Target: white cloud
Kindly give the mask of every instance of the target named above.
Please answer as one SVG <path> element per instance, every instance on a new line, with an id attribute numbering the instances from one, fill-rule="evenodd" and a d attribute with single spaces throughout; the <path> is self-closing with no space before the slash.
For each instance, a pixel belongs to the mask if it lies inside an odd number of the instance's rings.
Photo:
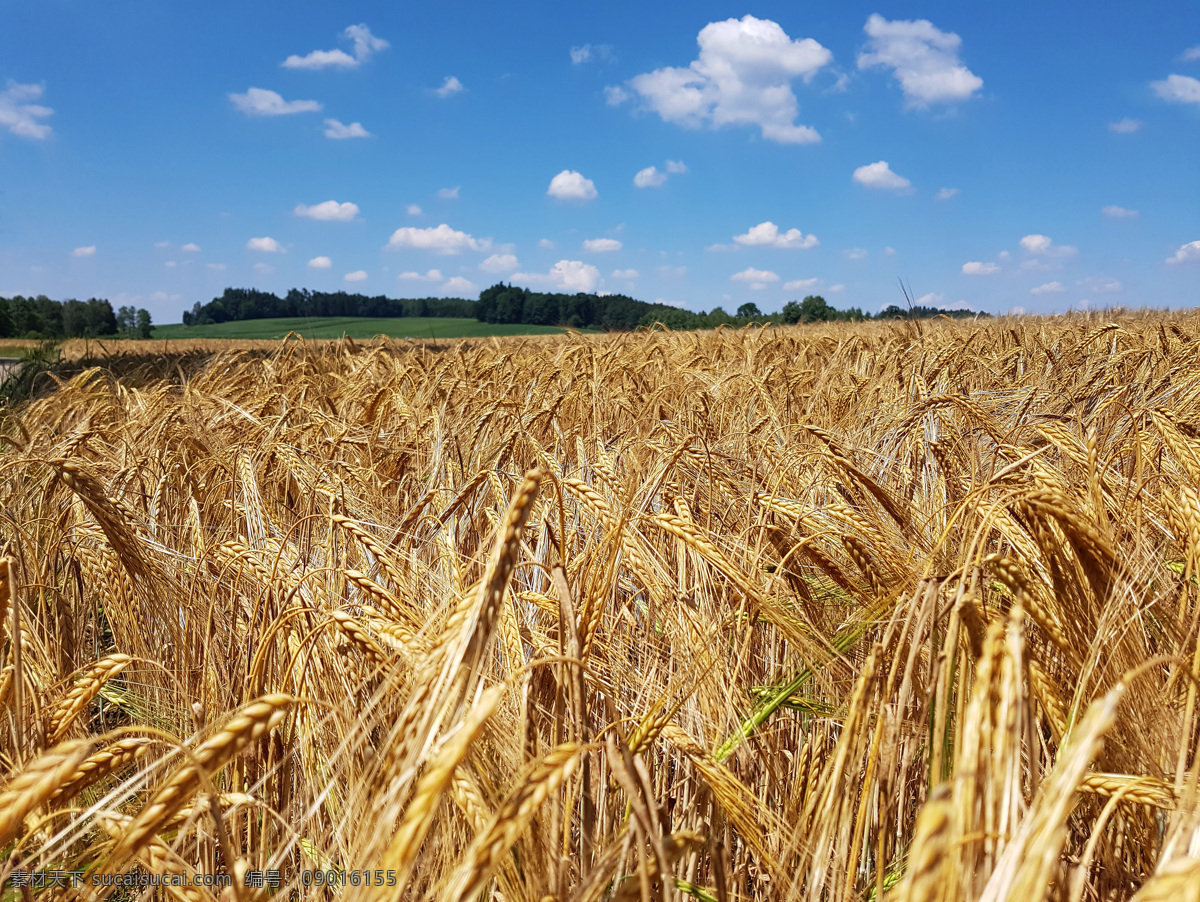
<path id="1" fill-rule="evenodd" d="M 1162 81 L 1152 82 L 1151 86 L 1161 99 L 1171 102 L 1200 104 L 1200 80 L 1187 76 L 1172 74 Z"/>
<path id="2" fill-rule="evenodd" d="M 737 251 L 739 248 L 737 244 L 731 244 L 715 243 L 705 247 L 705 253 L 720 253 Z"/>
<path id="3" fill-rule="evenodd" d="M 264 262 L 254 263 L 253 269 L 257 274 L 264 275 L 272 274 L 274 272 L 274 268 L 270 265 Z"/>
<path id="4" fill-rule="evenodd" d="M 567 292 L 590 292 L 594 290 L 599 278 L 599 272 L 596 267 L 579 261 L 560 260 L 546 273 L 514 273 L 510 280 L 514 282 L 524 282 L 533 285 L 543 285 Z"/>
<path id="5" fill-rule="evenodd" d="M 832 285 L 828 288 L 828 293 L 833 294 L 839 294 L 845 291 L 846 285 L 841 283 L 836 284 Z"/>
<path id="6" fill-rule="evenodd" d="M 473 294 L 477 292 L 479 288 L 474 283 L 463 277 L 456 276 L 451 278 L 441 286 L 441 290 L 445 292 L 455 292 L 461 294 Z"/>
<path id="7" fill-rule="evenodd" d="M 1029 234 L 1020 239 L 1020 246 L 1031 254 L 1049 257 L 1062 257 L 1071 256 L 1077 253 L 1077 249 L 1073 246 L 1067 245 L 1054 245 L 1051 239 L 1047 236 L 1039 234 Z"/>
<path id="8" fill-rule="evenodd" d="M 436 192 L 436 196 L 440 199 L 459 199 L 460 186 L 455 186 L 452 188 L 441 188 Z"/>
<path id="9" fill-rule="evenodd" d="M 852 179 L 867 188 L 902 191 L 911 187 L 910 180 L 899 175 L 891 170 L 887 161 L 880 161 L 855 168 Z"/>
<path id="10" fill-rule="evenodd" d="M 884 250 L 884 254 L 888 256 L 892 256 L 896 255 L 896 251 L 893 247 L 889 246 L 885 246 Z"/>
<path id="11" fill-rule="evenodd" d="M 930 292 L 917 298 L 913 303 L 918 306 L 940 306 L 945 297 L 944 293 L 938 293 Z"/>
<path id="12" fill-rule="evenodd" d="M 852 248 L 843 251 L 843 256 L 849 260 L 860 260 L 868 258 L 869 253 L 866 249 L 860 248 Z"/>
<path id="13" fill-rule="evenodd" d="M 412 203 L 407 206 L 406 211 L 408 215 L 414 216 L 418 216 L 422 214 L 422 209 L 417 203 Z"/>
<path id="14" fill-rule="evenodd" d="M 518 258 L 512 254 L 493 254 L 480 263 L 479 268 L 484 271 L 492 273 L 511 272 L 519 268 Z"/>
<path id="15" fill-rule="evenodd" d="M 621 250 L 623 246 L 621 242 L 615 239 L 607 238 L 586 239 L 582 245 L 584 250 L 590 252 L 611 252 Z"/>
<path id="16" fill-rule="evenodd" d="M 763 139 L 786 144 L 816 143 L 821 138 L 812 127 L 795 124 L 799 106 L 790 83 L 798 77 L 806 83 L 833 58 L 830 51 L 811 38 L 792 40 L 776 22 L 747 15 L 742 18 L 710 23 L 698 33 L 699 56 L 687 67 L 666 67 L 636 76 L 628 83 L 663 120 L 691 128 L 747 125 L 760 127 Z"/>
<path id="17" fill-rule="evenodd" d="M 981 276 L 992 275 L 1000 271 L 1000 267 L 996 263 L 972 261 L 962 264 L 961 272 L 966 275 Z"/>
<path id="18" fill-rule="evenodd" d="M 346 222 L 354 220 L 359 212 L 358 206 L 351 202 L 344 202 L 340 203 L 334 200 L 330 200 L 310 206 L 302 204 L 296 206 L 293 211 L 295 216 L 321 221 L 331 221 Z"/>
<path id="19" fill-rule="evenodd" d="M 444 98 L 450 97 L 465 90 L 465 88 L 457 77 L 453 76 L 446 76 L 442 85 L 438 88 L 433 90 L 433 93 L 439 97 Z"/>
<path id="20" fill-rule="evenodd" d="M 77 247 L 71 251 L 71 256 L 76 257 L 90 257 L 95 256 L 97 247 L 93 245 L 91 246 L 85 246 Z"/>
<path id="21" fill-rule="evenodd" d="M 283 253 L 284 249 L 274 238 L 268 237 L 255 237 L 248 240 L 246 247 L 247 249 L 265 252 L 276 253 Z"/>
<path id="22" fill-rule="evenodd" d="M 320 111 L 322 106 L 318 101 L 307 100 L 285 101 L 280 94 L 270 90 L 252 87 L 243 94 L 230 93 L 228 96 L 238 110 L 249 116 L 273 116 Z"/>
<path id="23" fill-rule="evenodd" d="M 671 174 L 684 174 L 689 172 L 688 167 L 681 161 L 667 160 L 665 164 L 666 171 Z"/>
<path id="24" fill-rule="evenodd" d="M 348 26 L 342 33 L 343 37 L 353 43 L 352 55 L 338 49 L 325 51 L 315 50 L 304 56 L 289 55 L 281 65 L 286 68 L 310 69 L 314 70 L 328 68 L 356 68 L 375 52 L 385 49 L 389 46 L 388 42 L 372 35 L 365 24 Z"/>
<path id="25" fill-rule="evenodd" d="M 677 266 L 663 265 L 656 267 L 656 272 L 661 276 L 665 278 L 681 278 L 687 274 L 687 266 Z"/>
<path id="26" fill-rule="evenodd" d="M 159 241 L 154 243 L 154 247 L 160 249 L 165 249 L 171 247 L 171 242 L 163 240 L 165 241 Z"/>
<path id="27" fill-rule="evenodd" d="M 656 187 L 662 186 L 668 180 L 668 174 L 665 172 L 660 172 L 656 167 L 652 165 L 641 170 L 636 173 L 633 180 L 634 185 L 639 188 Z"/>
<path id="28" fill-rule="evenodd" d="M 332 139 L 339 140 L 370 137 L 372 135 L 358 122 L 353 122 L 347 125 L 336 119 L 328 118 L 324 120 L 326 127 L 324 133 L 325 137 Z"/>
<path id="29" fill-rule="evenodd" d="M 783 284 L 784 290 L 791 291 L 807 291 L 817 287 L 821 281 L 819 278 L 808 278 L 789 281 Z"/>
<path id="30" fill-rule="evenodd" d="M 201 249 L 196 243 L 190 242 L 183 245 L 180 250 L 184 252 L 195 253 L 201 252 Z"/>
<path id="31" fill-rule="evenodd" d="M 223 263 L 207 263 L 207 268 L 214 271 L 221 272 L 225 271 L 227 265 Z"/>
<path id="32" fill-rule="evenodd" d="M 1107 216 L 1114 218 L 1135 218 L 1139 216 L 1139 212 L 1136 210 L 1129 209 L 1116 205 L 1109 205 L 1102 208 L 1102 213 Z"/>
<path id="33" fill-rule="evenodd" d="M 631 96 L 624 89 L 619 86 L 606 86 L 604 90 L 606 103 L 611 106 L 617 106 L 628 100 Z"/>
<path id="34" fill-rule="evenodd" d="M 1140 130 L 1145 125 L 1143 121 L 1126 117 L 1109 123 L 1108 128 L 1111 132 L 1122 134 L 1131 134 Z"/>
<path id="35" fill-rule="evenodd" d="M 327 269 L 331 268 L 332 264 L 331 258 L 327 256 L 318 256 L 308 260 L 307 267 L 315 269 Z"/>
<path id="36" fill-rule="evenodd" d="M 1026 309 L 1022 306 L 1014 306 L 1007 311 L 1006 315 L 1011 316 L 1022 316 L 1026 315 Z"/>
<path id="37" fill-rule="evenodd" d="M 745 234 L 733 236 L 733 241 L 743 246 L 767 246 L 776 248 L 795 249 L 809 249 L 816 246 L 820 243 L 815 235 L 810 234 L 805 236 L 800 229 L 792 228 L 783 234 L 772 221 L 765 221 L 749 229 Z"/>
<path id="38" fill-rule="evenodd" d="M 572 65 L 581 65 L 592 61 L 603 62 L 608 62 L 614 59 L 613 49 L 611 45 L 603 44 L 599 45 L 586 44 L 569 48 Z"/>
<path id="39" fill-rule="evenodd" d="M 1200 61 L 1200 45 L 1196 45 L 1184 51 L 1184 52 L 1181 56 L 1182 61 Z"/>
<path id="40" fill-rule="evenodd" d="M 618 269 L 613 271 L 611 275 L 613 279 L 628 280 L 634 280 L 639 278 L 639 274 L 638 270 L 630 268 L 632 269 Z"/>
<path id="41" fill-rule="evenodd" d="M 23 84 L 9 80 L 4 89 L 0 91 L 0 128 L 6 128 L 10 133 L 23 137 L 39 140 L 47 139 L 52 133 L 51 127 L 36 120 L 50 117 L 53 113 L 53 109 L 31 102 L 39 99 L 44 94 L 44 86 L 35 84 Z"/>
<path id="42" fill-rule="evenodd" d="M 569 170 L 563 170 L 553 178 L 547 191 L 547 195 L 563 200 L 592 200 L 598 195 L 593 181 L 585 177 L 577 171 Z"/>
<path id="43" fill-rule="evenodd" d="M 777 274 L 771 271 L 759 270 L 750 267 L 731 276 L 731 280 L 749 283 L 749 287 L 754 290 L 761 290 L 766 288 L 768 284 L 779 282 L 780 278 Z"/>
<path id="44" fill-rule="evenodd" d="M 1030 289 L 1030 294 L 1034 295 L 1053 294 L 1062 293 L 1066 290 L 1060 282 L 1056 281 L 1051 281 Z"/>
<path id="45" fill-rule="evenodd" d="M 175 268 L 177 265 L 177 261 L 164 261 L 164 268 Z"/>
<path id="46" fill-rule="evenodd" d="M 1076 284 L 1091 293 L 1116 293 L 1121 292 L 1124 288 L 1123 283 L 1116 279 L 1105 277 L 1097 277 L 1093 276 L 1078 280 Z"/>
<path id="47" fill-rule="evenodd" d="M 1170 264 L 1193 263 L 1200 262 L 1200 240 L 1196 240 L 1182 245 L 1171 258 L 1167 258 L 1166 262 Z"/>
<path id="48" fill-rule="evenodd" d="M 997 255 L 998 259 L 1005 260 L 1009 259 L 1011 257 L 1011 253 L 1007 250 L 1003 250 Z"/>
<path id="49" fill-rule="evenodd" d="M 344 281 L 349 282 L 357 282 L 364 281 L 368 278 L 368 274 L 362 270 L 351 272 L 344 275 Z"/>
<path id="50" fill-rule="evenodd" d="M 387 247 L 394 249 L 407 248 L 431 251 L 438 254 L 458 254 L 465 250 L 485 251 L 491 248 L 491 239 L 476 239 L 467 233 L 453 229 L 447 224 L 443 223 L 436 227 L 428 228 L 403 227 L 396 230 L 389 239 Z"/>
<path id="51" fill-rule="evenodd" d="M 445 278 L 441 271 L 437 269 L 430 269 L 423 275 L 416 272 L 402 272 L 397 277 L 398 280 L 411 281 L 436 281 L 441 282 Z"/>
<path id="52" fill-rule="evenodd" d="M 961 192 L 957 188 L 943 187 L 937 192 L 936 197 L 937 200 L 946 200 L 952 198 Z"/>
<path id="53" fill-rule="evenodd" d="M 882 66 L 891 68 L 902 89 L 908 107 L 925 108 L 934 103 L 952 103 L 968 99 L 983 86 L 983 81 L 962 64 L 958 57 L 961 41 L 957 34 L 941 31 L 927 20 L 901 20 L 889 21 L 877 14 L 872 14 L 863 28 L 869 38 L 866 50 L 858 56 L 857 64 L 860 69 Z"/>
<path id="54" fill-rule="evenodd" d="M 555 242 L 547 238 L 543 238 L 538 240 L 538 248 L 551 250 L 556 248 Z"/>

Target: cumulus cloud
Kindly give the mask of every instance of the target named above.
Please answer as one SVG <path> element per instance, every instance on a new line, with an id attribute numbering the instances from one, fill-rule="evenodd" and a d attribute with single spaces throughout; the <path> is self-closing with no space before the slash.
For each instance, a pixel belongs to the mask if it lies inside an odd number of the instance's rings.
<path id="1" fill-rule="evenodd" d="M 853 173 L 852 179 L 867 188 L 899 191 L 911 188 L 911 181 L 892 171 L 888 163 L 883 160 L 856 168 Z"/>
<path id="2" fill-rule="evenodd" d="M 44 140 L 53 133 L 50 126 L 38 121 L 53 115 L 53 109 L 31 102 L 38 100 L 44 94 L 44 86 L 36 84 L 22 84 L 9 79 L 4 89 L 0 91 L 0 128 L 5 128 L 12 134 L 37 140 Z"/>
<path id="3" fill-rule="evenodd" d="M 861 248 L 852 248 L 843 251 L 843 255 L 846 259 L 855 261 L 865 259 L 867 258 L 869 254 L 868 250 Z"/>
<path id="4" fill-rule="evenodd" d="M 297 205 L 294 209 L 295 216 L 321 221 L 333 221 L 346 222 L 354 220 L 359 212 L 358 206 L 351 202 L 344 202 L 340 203 L 334 200 L 330 200 L 309 206 L 304 204 Z"/>
<path id="5" fill-rule="evenodd" d="M 1022 306 L 1014 306 L 1007 311 L 1006 315 L 1011 316 L 1022 316 L 1026 315 L 1026 309 Z"/>
<path id="6" fill-rule="evenodd" d="M 1181 56 L 1182 61 L 1200 61 L 1200 45 L 1196 45 L 1184 51 L 1184 52 Z"/>
<path id="7" fill-rule="evenodd" d="M 281 65 L 286 68 L 317 70 L 328 68 L 356 68 L 375 52 L 385 49 L 389 46 L 388 42 L 373 35 L 365 24 L 348 26 L 342 33 L 342 38 L 352 43 L 352 53 L 347 53 L 341 49 L 327 50 L 315 50 L 304 56 L 289 55 Z"/>
<path id="8" fill-rule="evenodd" d="M 801 230 L 794 228 L 782 233 L 772 221 L 765 221 L 749 229 L 745 234 L 733 236 L 733 241 L 744 246 L 765 246 L 788 249 L 809 249 L 816 246 L 820 243 L 814 234 L 804 235 Z"/>
<path id="9" fill-rule="evenodd" d="M 784 290 L 791 291 L 807 291 L 817 287 L 821 281 L 819 278 L 809 278 L 805 279 L 799 279 L 785 282 L 783 286 Z"/>
<path id="10" fill-rule="evenodd" d="M 671 174 L 683 174 L 689 171 L 688 167 L 681 161 L 667 160 L 665 164 L 666 171 Z"/>
<path id="11" fill-rule="evenodd" d="M 411 203 L 406 208 L 407 215 L 418 216 L 422 214 L 422 209 L 417 203 Z"/>
<path id="12" fill-rule="evenodd" d="M 655 187 L 659 187 L 666 183 L 669 175 L 665 172 L 661 172 L 653 165 L 640 170 L 636 173 L 633 180 L 634 185 L 640 188 Z"/>
<path id="13" fill-rule="evenodd" d="M 1102 213 L 1108 217 L 1117 218 L 1135 218 L 1139 216 L 1139 211 L 1125 208 L 1117 205 L 1109 205 L 1102 208 Z"/>
<path id="14" fill-rule="evenodd" d="M 964 275 L 981 276 L 992 275 L 999 272 L 1000 268 L 997 264 L 989 262 L 972 261 L 963 264 L 961 270 Z"/>
<path id="15" fill-rule="evenodd" d="M 858 68 L 890 67 L 902 90 L 908 107 L 926 108 L 932 104 L 945 104 L 966 100 L 982 87 L 983 81 L 962 64 L 959 58 L 961 40 L 957 34 L 941 31 L 927 20 L 901 20 L 889 21 L 877 14 L 872 14 L 863 28 L 869 39 L 865 51 L 858 56 Z"/>
<path id="16" fill-rule="evenodd" d="M 580 261 L 560 260 L 546 273 L 513 273 L 510 281 L 527 283 L 534 286 L 548 286 L 569 293 L 592 292 L 598 283 L 599 273 L 598 268 Z"/>
<path id="17" fill-rule="evenodd" d="M 1108 128 L 1111 132 L 1122 134 L 1131 134 L 1140 130 L 1144 126 L 1144 121 L 1126 117 L 1109 123 Z"/>
<path id="18" fill-rule="evenodd" d="M 442 85 L 438 88 L 433 90 L 434 95 L 445 99 L 466 90 L 458 78 L 454 76 L 446 76 Z"/>
<path id="19" fill-rule="evenodd" d="M 440 199 L 458 199 L 460 192 L 460 186 L 455 186 L 452 188 L 441 188 L 436 192 L 436 196 Z"/>
<path id="20" fill-rule="evenodd" d="M 585 240 L 582 245 L 584 250 L 590 252 L 612 252 L 621 250 L 623 245 L 619 240 L 608 238 L 597 238 Z"/>
<path id="21" fill-rule="evenodd" d="M 538 248 L 551 250 L 556 248 L 555 242 L 547 238 L 543 238 L 538 240 Z"/>
<path id="22" fill-rule="evenodd" d="M 661 119 L 689 128 L 735 126 L 758 126 L 764 139 L 786 144 L 816 143 L 821 137 L 812 127 L 796 124 L 798 104 L 791 85 L 797 77 L 807 82 L 833 58 L 830 51 L 811 38 L 792 40 L 776 22 L 747 15 L 742 18 L 709 23 L 698 33 L 699 57 L 686 67 L 666 67 L 636 76 L 628 84 Z"/>
<path id="23" fill-rule="evenodd" d="M 1165 262 L 1171 264 L 1194 263 L 1200 262 L 1200 240 L 1196 240 L 1182 245 L 1171 258 L 1167 258 Z"/>
<path id="24" fill-rule="evenodd" d="M 190 242 L 183 245 L 180 249 L 184 252 L 193 253 L 197 253 L 201 251 L 201 248 L 193 242 Z"/>
<path id="25" fill-rule="evenodd" d="M 952 198 L 960 193 L 959 188 L 942 187 L 935 196 L 937 200 L 946 200 Z"/>
<path id="26" fill-rule="evenodd" d="M 1062 293 L 1066 290 L 1060 282 L 1056 281 L 1051 281 L 1030 289 L 1030 294 L 1034 295 L 1053 294 Z"/>
<path id="27" fill-rule="evenodd" d="M 435 281 L 440 282 L 445 278 L 441 271 L 437 269 L 430 269 L 424 274 L 410 271 L 400 273 L 397 277 L 398 280 L 411 281 L 427 281 L 431 282 Z"/>
<path id="28" fill-rule="evenodd" d="M 90 257 L 95 256 L 97 249 L 95 245 L 77 247 L 71 251 L 71 256 L 76 257 Z"/>
<path id="29" fill-rule="evenodd" d="M 630 268 L 631 269 L 616 269 L 611 273 L 612 278 L 622 280 L 634 280 L 639 278 L 639 274 L 638 270 Z"/>
<path id="30" fill-rule="evenodd" d="M 315 269 L 327 269 L 331 268 L 332 262 L 330 257 L 326 256 L 318 256 L 308 260 L 307 267 Z"/>
<path id="31" fill-rule="evenodd" d="M 581 46 L 574 46 L 570 48 L 570 58 L 573 65 L 582 65 L 589 62 L 612 62 L 615 58 L 612 46 L 607 44 L 593 45 L 589 43 Z"/>
<path id="32" fill-rule="evenodd" d="M 606 103 L 611 106 L 617 106 L 627 101 L 630 97 L 629 93 L 619 86 L 606 86 L 604 91 Z"/>
<path id="33" fill-rule="evenodd" d="M 449 293 L 457 293 L 461 295 L 470 295 L 478 293 L 478 286 L 466 278 L 459 276 L 455 276 L 446 281 L 441 287 L 441 291 Z"/>
<path id="34" fill-rule="evenodd" d="M 1037 256 L 1054 257 L 1062 257 L 1071 256 L 1077 253 L 1077 249 L 1073 246 L 1067 245 L 1054 245 L 1050 237 L 1039 234 L 1029 234 L 1020 239 L 1020 246 L 1029 253 Z"/>
<path id="35" fill-rule="evenodd" d="M 266 89 L 250 87 L 245 94 L 230 93 L 228 96 L 238 110 L 249 116 L 275 116 L 319 111 L 323 108 L 319 102 L 311 100 L 286 101 L 276 92 Z"/>
<path id="36" fill-rule="evenodd" d="M 1152 82 L 1151 86 L 1159 97 L 1169 102 L 1200 104 L 1200 80 L 1187 76 L 1172 74 L 1162 81 Z"/>
<path id="37" fill-rule="evenodd" d="M 479 266 L 481 270 L 492 273 L 511 272 L 519 268 L 518 258 L 509 252 L 504 254 L 493 254 L 485 259 Z"/>
<path id="38" fill-rule="evenodd" d="M 358 122 L 353 122 L 347 125 L 336 119 L 328 118 L 324 120 L 326 127 L 324 133 L 325 137 L 332 139 L 339 140 L 370 137 L 372 135 Z"/>
<path id="39" fill-rule="evenodd" d="M 349 282 L 357 282 L 366 280 L 368 278 L 368 274 L 362 270 L 351 272 L 344 275 L 344 281 Z"/>
<path id="40" fill-rule="evenodd" d="M 561 200 L 575 200 L 584 201 L 593 199 L 598 195 L 593 180 L 584 177 L 581 173 L 571 170 L 563 170 L 552 179 L 546 194 Z"/>
<path id="41" fill-rule="evenodd" d="M 284 253 L 284 248 L 273 237 L 255 237 L 248 240 L 246 249 L 272 253 Z"/>
<path id="42" fill-rule="evenodd" d="M 387 247 L 392 249 L 409 248 L 434 252 L 447 255 L 458 254 L 465 250 L 485 251 L 491 248 L 491 239 L 476 239 L 468 233 L 452 229 L 448 224 L 443 223 L 435 227 L 427 228 L 403 227 L 396 230 L 389 239 Z"/>
<path id="43" fill-rule="evenodd" d="M 781 278 L 773 271 L 760 270 L 749 267 L 748 268 L 731 276 L 731 280 L 749 283 L 749 287 L 754 290 L 761 290 L 766 288 L 769 284 L 779 282 Z"/>
<path id="44" fill-rule="evenodd" d="M 1107 277 L 1097 277 L 1093 276 L 1078 280 L 1076 284 L 1091 293 L 1116 293 L 1121 292 L 1124 288 L 1123 283 L 1119 280 Z"/>

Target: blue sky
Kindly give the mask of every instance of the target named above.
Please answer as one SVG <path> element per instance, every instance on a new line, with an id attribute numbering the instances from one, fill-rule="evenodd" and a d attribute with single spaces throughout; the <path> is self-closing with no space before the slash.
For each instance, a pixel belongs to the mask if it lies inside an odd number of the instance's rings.
<path id="1" fill-rule="evenodd" d="M 809 293 L 872 311 L 900 300 L 900 278 L 927 303 L 992 311 L 1200 305 L 1200 3 L 779 3 L 438 4 L 0 0 L 0 293 L 102 298 L 144 306 L 163 324 L 229 286 L 359 291 L 396 297 L 468 296 L 500 280 L 542 289 L 613 291 L 702 310 L 752 301 L 768 312 Z"/>

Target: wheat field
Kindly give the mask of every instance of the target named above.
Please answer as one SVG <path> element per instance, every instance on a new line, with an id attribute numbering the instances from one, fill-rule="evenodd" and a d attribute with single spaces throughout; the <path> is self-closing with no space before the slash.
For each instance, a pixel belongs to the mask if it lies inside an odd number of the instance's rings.
<path id="1" fill-rule="evenodd" d="M 1200 900 L 1200 763 L 1196 760 L 1200 674 L 1200 315 L 1129 315 L 967 323 L 871 324 L 465 342 L 440 348 L 288 343 L 270 351 L 224 350 L 191 367 L 87 368 L 4 416 L 0 466 L 0 877 L 5 898 L 596 900 Z M 182 885 L 132 890 L 103 881 L 128 872 L 185 876 Z M 42 890 L 12 876 L 57 870 L 83 872 L 76 884 Z"/>

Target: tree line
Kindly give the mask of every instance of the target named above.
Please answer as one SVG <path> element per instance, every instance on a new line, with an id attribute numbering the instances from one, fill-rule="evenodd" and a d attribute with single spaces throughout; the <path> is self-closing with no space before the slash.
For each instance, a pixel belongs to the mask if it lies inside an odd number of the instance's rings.
<path id="1" fill-rule="evenodd" d="M 476 301 L 455 298 L 392 299 L 382 295 L 370 296 L 342 291 L 324 292 L 293 288 L 282 298 L 270 292 L 244 288 L 227 288 L 222 295 L 205 304 L 197 302 L 191 310 L 183 312 L 183 325 L 191 326 L 253 319 L 303 317 L 360 317 L 383 318 L 406 317 L 450 317 L 471 318 L 475 316 Z"/>
<path id="2" fill-rule="evenodd" d="M 185 326 L 254 319 L 296 317 L 461 317 L 494 324 L 528 324 L 611 331 L 624 331 L 660 324 L 674 330 L 706 329 L 724 325 L 737 326 L 757 322 L 802 323 L 939 316 L 974 316 L 973 312 L 920 306 L 908 310 L 892 305 L 874 317 L 858 308 L 837 309 L 818 294 L 787 302 L 779 312 L 763 313 L 755 303 L 742 303 L 732 315 L 719 306 L 708 312 L 694 312 L 660 303 L 647 303 L 622 294 L 540 292 L 500 282 L 482 291 L 478 300 L 443 298 L 396 299 L 345 292 L 320 292 L 293 288 L 282 298 L 273 293 L 249 288 L 227 288 L 222 295 L 205 304 L 198 303 L 182 317 Z"/>
<path id="3" fill-rule="evenodd" d="M 150 338 L 152 331 L 151 316 L 147 310 L 123 305 L 115 313 L 109 300 L 94 298 L 84 301 L 73 299 L 55 301 L 44 295 L 26 297 L 18 295 L 10 298 L 0 297 L 0 338 L 55 339 L 93 337 Z"/>

